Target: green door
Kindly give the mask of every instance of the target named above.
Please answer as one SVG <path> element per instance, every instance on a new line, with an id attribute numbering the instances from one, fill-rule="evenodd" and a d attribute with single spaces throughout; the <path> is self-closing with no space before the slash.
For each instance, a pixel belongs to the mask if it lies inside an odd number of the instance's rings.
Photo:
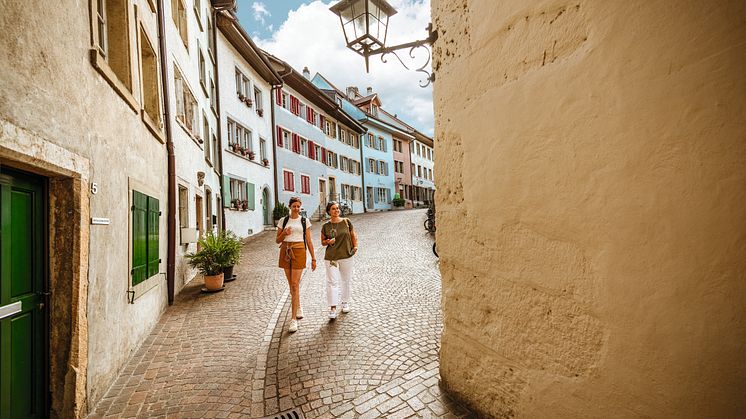
<path id="1" fill-rule="evenodd" d="M 269 208 L 268 203 L 269 199 L 268 192 L 267 188 L 263 188 L 262 200 L 263 212 L 264 221 L 264 225 L 271 225 L 269 217 Z"/>
<path id="2" fill-rule="evenodd" d="M 46 231 L 45 213 L 46 203 L 44 179 L 0 168 L 0 418 L 24 419 L 45 417 L 47 412 L 45 395 L 46 377 L 46 345 L 45 274 L 45 245 Z"/>

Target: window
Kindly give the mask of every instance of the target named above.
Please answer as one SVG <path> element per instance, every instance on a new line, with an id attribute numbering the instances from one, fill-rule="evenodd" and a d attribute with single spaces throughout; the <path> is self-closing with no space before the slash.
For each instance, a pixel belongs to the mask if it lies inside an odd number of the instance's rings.
<path id="1" fill-rule="evenodd" d="M 375 188 L 375 194 L 374 201 L 377 203 L 390 203 L 390 190 L 386 188 Z"/>
<path id="2" fill-rule="evenodd" d="M 352 138 L 352 146 L 357 149 L 361 148 L 360 147 L 360 143 L 359 136 L 356 134 L 351 133 L 350 135 Z"/>
<path id="3" fill-rule="evenodd" d="M 228 146 L 235 152 L 240 152 L 244 150 L 249 151 L 253 151 L 254 149 L 253 145 L 252 132 L 247 128 L 228 118 Z"/>
<path id="4" fill-rule="evenodd" d="M 314 145 L 314 150 L 315 148 L 314 155 L 314 160 L 319 161 L 321 161 L 322 156 L 321 147 L 318 145 Z"/>
<path id="5" fill-rule="evenodd" d="M 142 28 L 140 28 L 141 47 L 140 52 L 142 83 L 143 109 L 150 119 L 156 124 L 160 131 L 161 119 L 160 95 L 158 79 L 158 66 L 154 48 Z"/>
<path id="6" fill-rule="evenodd" d="M 183 42 L 184 46 L 188 48 L 187 16 L 186 9 L 184 5 L 183 0 L 172 0 L 171 3 L 172 12 L 172 16 L 173 20 Z"/>
<path id="7" fill-rule="evenodd" d="M 286 191 L 294 191 L 294 173 L 290 171 L 284 170 L 283 171 L 283 189 Z"/>
<path id="8" fill-rule="evenodd" d="M 216 134 L 212 131 L 211 137 L 211 141 L 212 155 L 214 159 L 214 163 L 218 163 L 221 157 L 219 153 L 218 152 L 218 144 Z"/>
<path id="9" fill-rule="evenodd" d="M 179 121 L 193 134 L 197 126 L 197 103 L 194 96 L 185 82 L 181 73 L 178 68 L 174 67 L 175 90 L 176 102 L 176 119 Z"/>
<path id="10" fill-rule="evenodd" d="M 374 135 L 372 134 L 368 134 L 366 146 L 373 148 L 374 146 Z"/>
<path id="11" fill-rule="evenodd" d="M 210 13 L 207 13 L 208 38 L 208 54 L 213 62 L 215 61 L 215 55 L 212 49 L 215 41 L 215 28 L 212 23 L 212 19 L 211 18 Z"/>
<path id="12" fill-rule="evenodd" d="M 178 196 L 179 200 L 178 202 L 179 220 L 179 224 L 181 228 L 185 228 L 189 227 L 188 210 L 188 189 L 180 185 L 178 187 Z"/>
<path id="13" fill-rule="evenodd" d="M 261 90 L 260 90 L 255 87 L 254 90 L 254 102 L 257 113 L 259 113 L 261 117 L 263 113 L 263 101 L 262 94 Z"/>
<path id="14" fill-rule="evenodd" d="M 287 131 L 283 131 L 283 145 L 285 149 L 290 150 L 292 149 L 291 138 L 291 134 Z"/>
<path id="15" fill-rule="evenodd" d="M 212 149 L 211 142 L 210 144 L 211 139 L 211 135 L 209 123 L 207 116 L 203 113 L 203 137 L 206 142 L 204 149 L 205 158 L 208 162 L 212 162 L 212 154 L 211 156 Z"/>
<path id="16" fill-rule="evenodd" d="M 301 175 L 301 193 L 306 194 L 310 194 L 310 177 L 306 175 Z"/>
<path id="17" fill-rule="evenodd" d="M 96 43 L 99 51 L 118 80 L 122 82 L 128 91 L 132 91 L 130 52 L 129 25 L 128 21 L 129 9 L 127 0 L 96 0 Z"/>
<path id="18" fill-rule="evenodd" d="M 282 108 L 288 109 L 289 111 L 289 105 L 290 103 L 289 96 L 288 94 L 283 92 L 282 95 L 282 102 L 281 104 Z"/>
<path id="19" fill-rule="evenodd" d="M 421 166 L 417 165 L 417 175 L 418 177 L 422 177 L 422 170 Z"/>
<path id="20" fill-rule="evenodd" d="M 252 99 L 250 87 L 250 82 L 248 78 L 237 68 L 235 70 L 236 88 L 237 94 L 242 101 L 246 100 L 248 105 L 251 106 L 252 104 Z"/>
<path id="21" fill-rule="evenodd" d="M 201 0 L 194 0 L 194 8 L 196 20 L 197 20 L 200 26 L 203 24 L 201 22 L 202 18 L 202 4 Z"/>
<path id="22" fill-rule="evenodd" d="M 260 139 L 260 156 L 261 160 L 265 160 L 267 159 L 266 148 L 266 140 L 261 138 Z"/>
<path id="23" fill-rule="evenodd" d="M 347 140 L 347 134 L 345 130 L 340 130 L 340 141 L 342 142 L 346 142 Z"/>
<path id="24" fill-rule="evenodd" d="M 199 67 L 199 71 L 200 83 L 206 95 L 208 94 L 207 81 L 207 70 L 205 58 L 201 48 L 198 42 L 198 51 Z"/>
<path id="25" fill-rule="evenodd" d="M 231 203 L 230 207 L 234 209 L 251 210 L 255 210 L 255 185 L 249 182 L 233 178 L 229 178 L 230 203 Z"/>
<path id="26" fill-rule="evenodd" d="M 307 157 L 309 156 L 308 146 L 308 142 L 305 138 L 301 138 L 300 141 L 300 154 Z"/>
<path id="27" fill-rule="evenodd" d="M 216 96 L 217 98 L 216 91 L 216 87 L 213 79 L 211 77 L 210 80 L 210 105 L 212 110 L 217 114 L 216 105 Z"/>
<path id="28" fill-rule="evenodd" d="M 158 199 L 133 190 L 132 221 L 132 265 L 131 274 L 133 287 L 158 273 L 160 264 L 159 251 L 159 222 L 160 212 Z"/>

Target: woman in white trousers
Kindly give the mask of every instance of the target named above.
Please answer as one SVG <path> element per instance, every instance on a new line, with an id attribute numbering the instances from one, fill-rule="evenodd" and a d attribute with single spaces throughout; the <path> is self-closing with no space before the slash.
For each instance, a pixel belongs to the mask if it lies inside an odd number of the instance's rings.
<path id="1" fill-rule="evenodd" d="M 350 311 L 351 288 L 351 282 L 353 271 L 353 261 L 352 256 L 357 252 L 357 238 L 352 224 L 349 220 L 340 216 L 341 212 L 337 202 L 331 200 L 326 207 L 326 212 L 331 217 L 329 222 L 325 223 L 321 229 L 321 242 L 326 248 L 325 253 L 326 289 L 327 301 L 329 308 L 329 318 L 334 320 L 337 316 L 337 307 L 341 305 L 341 310 L 344 314 Z"/>

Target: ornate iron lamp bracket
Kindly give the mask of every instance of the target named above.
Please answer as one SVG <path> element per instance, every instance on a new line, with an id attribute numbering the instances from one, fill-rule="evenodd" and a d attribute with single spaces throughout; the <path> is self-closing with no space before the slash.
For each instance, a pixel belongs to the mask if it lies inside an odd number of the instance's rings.
<path id="1" fill-rule="evenodd" d="M 383 63 L 387 63 L 386 54 L 393 54 L 406 70 L 410 70 L 410 67 L 406 65 L 396 51 L 402 49 L 409 48 L 409 58 L 416 59 L 414 51 L 419 48 L 423 48 L 427 53 L 426 61 L 420 66 L 414 69 L 414 71 L 422 73 L 426 76 L 424 80 L 420 80 L 420 87 L 424 88 L 431 84 L 435 79 L 435 75 L 426 69 L 431 61 L 431 53 L 430 48 L 438 37 L 437 31 L 432 30 L 432 24 L 428 25 L 429 37 L 423 40 L 419 40 L 394 46 L 381 48 L 367 53 L 366 62 L 369 55 L 381 54 L 381 59 Z"/>

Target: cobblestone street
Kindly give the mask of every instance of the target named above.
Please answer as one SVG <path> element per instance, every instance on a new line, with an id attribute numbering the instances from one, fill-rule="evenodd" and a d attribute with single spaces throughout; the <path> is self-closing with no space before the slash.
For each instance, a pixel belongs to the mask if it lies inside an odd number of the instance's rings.
<path id="1" fill-rule="evenodd" d="M 316 271 L 305 270 L 301 286 L 301 303 L 306 314 L 296 334 L 287 333 L 290 304 L 287 283 L 281 270 L 276 267 L 277 253 L 273 232 L 262 233 L 244 246 L 242 263 L 235 268 L 239 279 L 227 284 L 224 292 L 209 295 L 200 293 L 201 278 L 187 285 L 139 350 L 133 356 L 89 417 L 174 417 L 187 418 L 262 417 L 297 408 L 307 417 L 466 417 L 469 413 L 442 393 L 438 385 L 438 352 L 441 327 L 440 300 L 440 278 L 436 259 L 431 251 L 432 239 L 423 228 L 424 210 L 414 210 L 351 216 L 359 237 L 360 252 L 356 256 L 351 311 L 330 322 L 327 317 L 324 288 L 324 269 L 321 263 Z M 314 243 L 318 243 L 319 223 L 312 228 Z M 317 259 L 323 260 L 323 249 L 317 245 Z"/>

